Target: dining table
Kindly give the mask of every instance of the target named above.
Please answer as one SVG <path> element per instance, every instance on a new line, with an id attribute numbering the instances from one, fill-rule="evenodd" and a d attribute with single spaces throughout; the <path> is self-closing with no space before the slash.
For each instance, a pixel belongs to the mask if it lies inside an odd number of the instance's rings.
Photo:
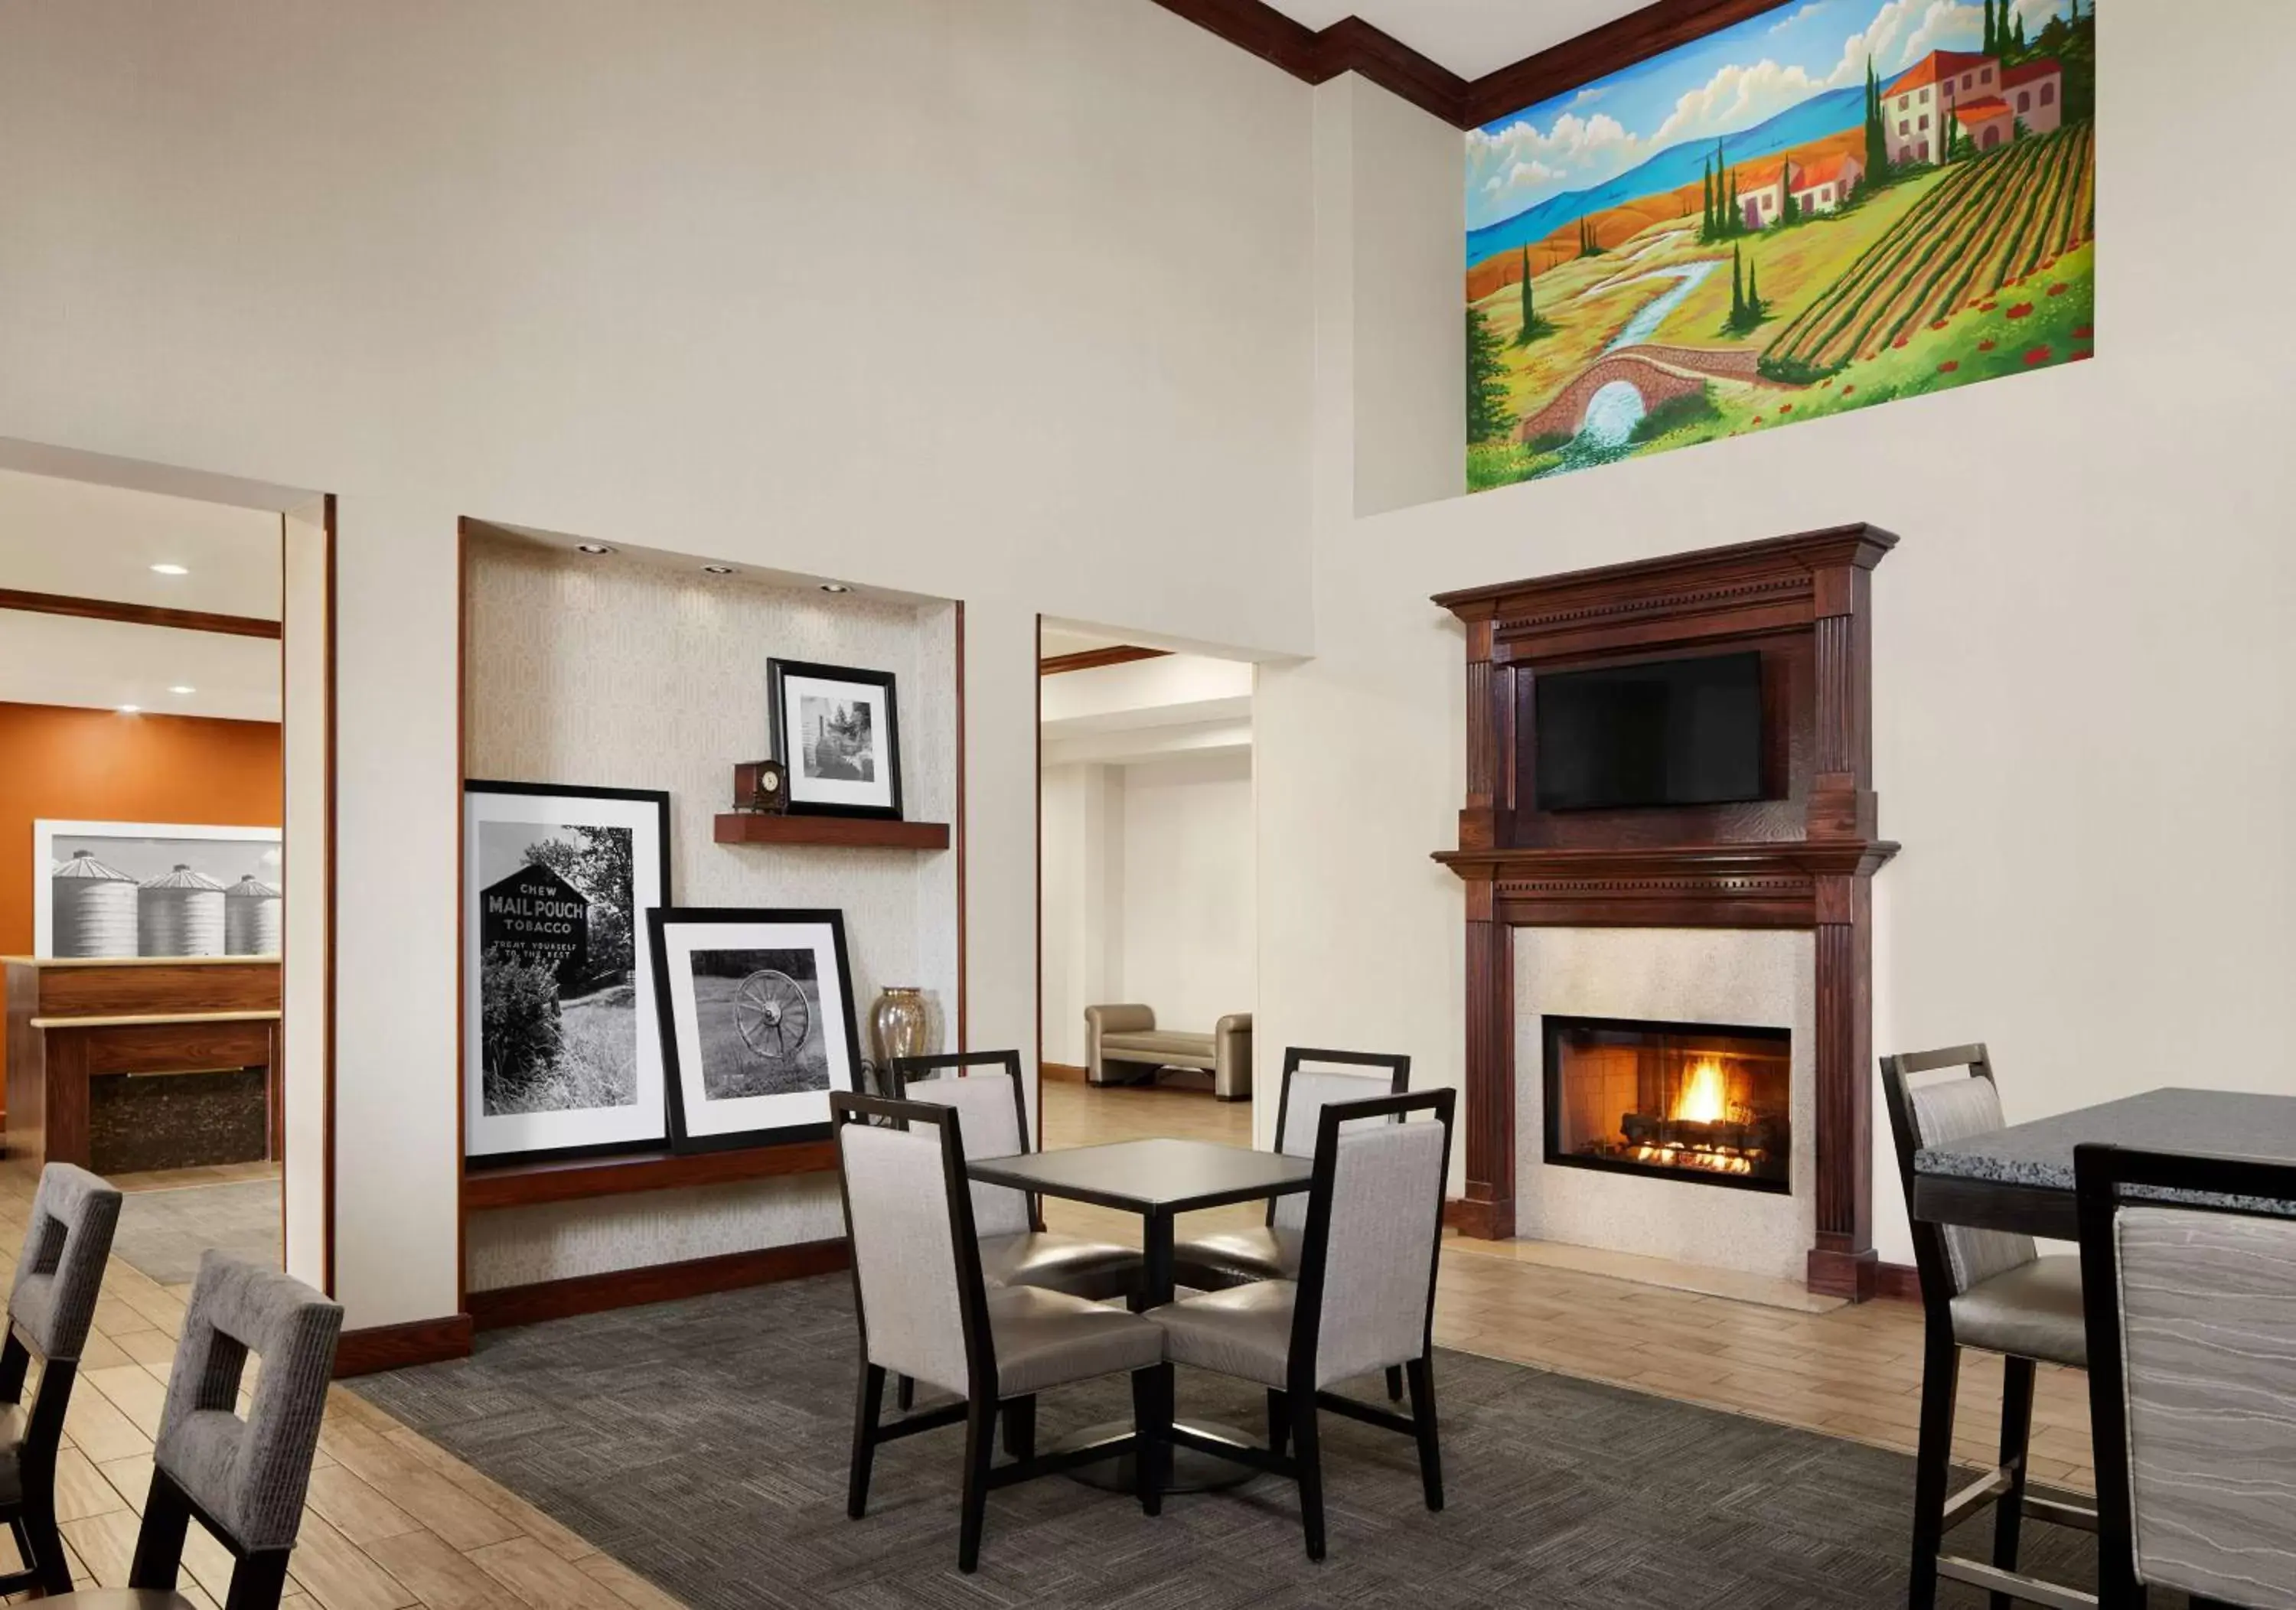
<path id="1" fill-rule="evenodd" d="M 1176 1222 L 1179 1214 L 1304 1192 L 1309 1189 L 1313 1162 L 1308 1158 L 1194 1140 L 1152 1138 L 968 1160 L 967 1173 L 974 1181 L 1138 1215 L 1144 1270 L 1139 1300 L 1144 1312 L 1174 1301 Z M 1175 1449 L 1167 1491 L 1187 1492 L 1232 1486 L 1251 1479 L 1255 1473 L 1241 1464 L 1189 1449 Z M 1070 1474 L 1093 1485 L 1129 1491 L 1134 1484 L 1132 1459 L 1128 1456 L 1084 1466 Z M 1060 1440 L 1054 1451 L 1064 1451 L 1129 1437 L 1134 1425 L 1128 1420 L 1095 1426 Z M 1237 1427 L 1191 1418 L 1178 1422 L 1201 1436 L 1250 1449 L 1266 1445 Z"/>
<path id="2" fill-rule="evenodd" d="M 2081 1144 L 2103 1143 L 2151 1150 L 2296 1164 L 2296 1097 L 2186 1088 L 2162 1088 L 2010 1126 L 1973 1138 L 1916 1150 L 1912 1214 L 1925 1222 L 2008 1231 L 2058 1240 L 2078 1239 L 2074 1149 Z"/>

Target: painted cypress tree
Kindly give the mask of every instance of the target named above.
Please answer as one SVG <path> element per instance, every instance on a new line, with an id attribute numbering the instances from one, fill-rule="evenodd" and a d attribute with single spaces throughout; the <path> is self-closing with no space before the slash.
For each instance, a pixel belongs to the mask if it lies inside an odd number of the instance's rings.
<path id="1" fill-rule="evenodd" d="M 1759 295 L 1757 278 L 1758 265 L 1751 263 L 1747 266 L 1746 301 L 1746 316 L 1750 323 L 1759 321 L 1763 315 L 1764 306 Z"/>
<path id="2" fill-rule="evenodd" d="M 2029 52 L 2023 15 L 2020 13 L 2014 20 L 2013 46 L 2015 53 L 2021 57 Z"/>
<path id="3" fill-rule="evenodd" d="M 1468 360 L 1465 379 L 1465 420 L 1467 438 L 1472 443 L 1486 443 L 1505 437 L 1513 423 L 1508 413 L 1500 341 L 1480 311 L 1471 304 L 1465 308 L 1465 329 Z"/>
<path id="4" fill-rule="evenodd" d="M 1522 249 L 1521 262 L 1521 275 L 1520 293 L 1521 304 L 1521 325 L 1513 342 L 1518 347 L 1527 346 L 1550 330 L 1539 318 L 1535 310 L 1531 268 L 1527 246 Z"/>
<path id="5" fill-rule="evenodd" d="M 1727 225 L 1730 233 L 1738 234 L 1744 233 L 1744 217 L 1740 200 L 1737 174 L 1734 168 L 1730 176 Z"/>
<path id="6" fill-rule="evenodd" d="M 1998 50 L 1998 38 L 1994 10 L 1993 0 L 1984 0 L 1983 26 L 1981 52 L 1988 55 L 1996 55 Z"/>
<path id="7" fill-rule="evenodd" d="M 1782 227 L 1795 225 L 1800 219 L 1800 208 L 1792 185 L 1792 168 L 1789 161 L 1782 165 L 1780 182 L 1782 202 L 1780 211 L 1780 223 Z"/>
<path id="8" fill-rule="evenodd" d="M 1734 330 L 1743 322 L 1745 311 L 1742 249 L 1734 243 L 1733 258 L 1732 303 L 1730 324 Z"/>
<path id="9" fill-rule="evenodd" d="M 1869 54 L 1867 71 L 1867 104 L 1866 135 L 1866 183 L 1879 183 L 1886 179 L 1889 162 L 1886 118 L 1877 71 Z"/>
<path id="10" fill-rule="evenodd" d="M 1714 237 L 1714 183 L 1710 162 L 1702 158 L 1702 178 L 1703 197 L 1702 217 L 1702 241 L 1711 241 Z"/>

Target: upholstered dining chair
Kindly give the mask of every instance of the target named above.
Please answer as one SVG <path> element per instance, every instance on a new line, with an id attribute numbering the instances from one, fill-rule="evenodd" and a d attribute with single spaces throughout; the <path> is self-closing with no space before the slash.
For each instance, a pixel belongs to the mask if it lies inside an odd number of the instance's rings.
<path id="1" fill-rule="evenodd" d="M 1318 1115 L 1312 1176 L 1297 1275 L 1189 1296 L 1149 1312 L 1164 1336 L 1163 1380 L 1149 1397 L 1155 1417 L 1140 1430 L 1160 1468 L 1173 1445 L 1209 1453 L 1298 1481 L 1307 1555 L 1324 1558 L 1325 1541 L 1318 1412 L 1324 1410 L 1414 1437 L 1428 1509 L 1444 1507 L 1430 1333 L 1456 1091 L 1447 1090 L 1324 1104 Z M 1269 1446 L 1265 1451 L 1207 1438 L 1173 1423 L 1171 1370 L 1179 1362 L 1257 1382 L 1268 1391 Z M 1392 1366 L 1404 1369 L 1409 1382 L 1412 1412 L 1406 1417 L 1341 1395 L 1329 1388 Z"/>
<path id="2" fill-rule="evenodd" d="M 1024 1286 L 992 1290 L 986 1285 L 965 1167 L 963 1114 L 959 1107 L 832 1093 L 831 1104 L 853 1271 L 861 1361 L 849 1476 L 848 1515 L 864 1517 L 875 1448 L 886 1442 L 961 1423 L 966 1426 L 958 1554 L 961 1572 L 977 1569 L 989 1490 L 1134 1451 L 1144 1510 L 1153 1516 L 1160 1507 L 1161 1476 L 1134 1435 L 992 1467 L 997 1409 L 1056 1387 L 1117 1373 L 1131 1373 L 1136 1417 L 1154 1418 L 1147 1396 L 1158 1385 L 1163 1336 L 1147 1320 L 1068 1294 Z M 885 1377 L 894 1371 L 957 1395 L 963 1401 L 881 1425 Z"/>
<path id="3" fill-rule="evenodd" d="M 1140 1287 L 1143 1259 L 1139 1249 L 1045 1230 L 1039 1200 L 1014 1189 L 976 1182 L 970 1187 L 984 1279 L 989 1287 L 1035 1287 L 1100 1301 L 1135 1296 Z M 895 1058 L 888 1068 L 888 1093 L 892 1098 L 947 1106 L 962 1113 L 969 1156 L 982 1157 L 1021 1155 L 1032 1151 L 1019 1051 L 995 1050 Z M 1008 1450 L 1021 1458 L 1031 1452 L 1031 1401 L 1004 1416 Z M 904 1411 L 914 1405 L 914 1383 L 905 1375 L 896 1383 L 897 1402 Z"/>
<path id="4" fill-rule="evenodd" d="M 2199 1607 L 2296 1610 L 2296 1507 L 2290 1491 L 2296 1464 L 2296 1166 L 2085 1144 L 2075 1154 L 2099 1520 L 2098 1598 L 2104 1610 L 2141 1610 L 2152 1586 L 2183 1591 Z"/>
<path id="5" fill-rule="evenodd" d="M 209 1249 L 202 1258 L 179 1336 L 154 1451 L 153 1468 L 127 1588 L 84 1590 L 40 1601 L 79 1610 L 193 1610 L 195 1600 L 176 1590 L 190 1522 L 196 1520 L 225 1547 L 234 1561 L 224 1610 L 275 1610 L 284 1593 L 290 1553 L 297 1539 L 342 1320 L 342 1309 L 311 1287 L 281 1272 Z M 260 1361 L 250 1406 L 243 1419 L 237 1409 L 242 1381 L 250 1353 Z"/>
<path id="6" fill-rule="evenodd" d="M 1276 1152 L 1303 1157 L 1313 1156 L 1322 1107 L 1331 1103 L 1404 1093 L 1409 1089 L 1409 1056 L 1287 1047 L 1284 1054 L 1275 1137 Z M 1296 1275 L 1308 1199 L 1296 1194 L 1269 1200 L 1264 1226 L 1214 1232 L 1188 1238 L 1175 1247 L 1176 1284 L 1207 1292 Z M 1388 1370 L 1386 1384 L 1390 1400 L 1398 1401 L 1405 1395 L 1402 1372 Z"/>
<path id="7" fill-rule="evenodd" d="M 98 1300 L 121 1205 L 122 1195 L 101 1178 L 70 1164 L 50 1163 L 41 1172 L 7 1305 L 5 1339 L 0 1355 L 0 1511 L 19 1546 L 25 1568 L 0 1579 L 0 1594 L 38 1587 L 50 1594 L 68 1590 L 72 1583 L 56 1517 L 55 1476 L 63 1423 Z M 35 1357 L 43 1366 L 31 1402 L 23 1402 L 29 1366 Z"/>
<path id="8" fill-rule="evenodd" d="M 1907 1205 L 1925 1320 L 1909 1597 L 1910 1610 L 1930 1610 L 1941 1576 L 1991 1590 L 1995 1610 L 2005 1610 L 2005 1574 L 2015 1572 L 2024 1516 L 2094 1531 L 2095 1512 L 2027 1494 L 2027 1465 L 2037 1361 L 2086 1368 L 2080 1261 L 2071 1254 L 2039 1254 L 2031 1237 L 1997 1230 L 1925 1223 L 1913 1212 L 1916 1156 L 1922 1149 L 1970 1140 L 2005 1127 L 1989 1055 L 1982 1043 L 1881 1058 L 1881 1076 Z M 1961 1352 L 1967 1347 L 2000 1354 L 2005 1369 L 1998 1462 L 1993 1475 L 1948 1500 Z M 1942 1553 L 1944 1535 L 1989 1502 L 1996 1506 L 1990 1565 Z M 1916 1087 L 1915 1075 L 1949 1069 L 1963 1075 Z"/>

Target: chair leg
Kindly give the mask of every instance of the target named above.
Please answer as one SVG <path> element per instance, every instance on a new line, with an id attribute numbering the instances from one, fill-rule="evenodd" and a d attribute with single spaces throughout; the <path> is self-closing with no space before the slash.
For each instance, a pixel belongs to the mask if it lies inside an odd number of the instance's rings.
<path id="1" fill-rule="evenodd" d="M 1384 1372 L 1387 1394 L 1390 1402 L 1401 1402 L 1406 1395 L 1406 1385 L 1403 1369 L 1390 1365 Z"/>
<path id="2" fill-rule="evenodd" d="M 1950 1482 L 1953 1431 L 1960 1355 L 1949 1330 L 1933 1320 L 1927 1328 L 1919 1425 L 1912 1552 L 1908 1598 L 1908 1610 L 1934 1610 L 1938 1587 L 1937 1564 L 1943 1536 L 1943 1513 Z"/>
<path id="3" fill-rule="evenodd" d="M 857 1390 L 849 1471 L 848 1512 L 850 1518 L 858 1520 L 865 1514 L 887 1371 L 881 1367 L 864 1364 Z"/>
<path id="4" fill-rule="evenodd" d="M 1288 1445 L 1290 1412 L 1285 1393 L 1279 1389 L 1270 1388 L 1267 1393 L 1267 1437 L 1269 1451 L 1278 1457 L 1283 1456 Z"/>
<path id="5" fill-rule="evenodd" d="M 1015 1461 L 1025 1461 L 1034 1457 L 1037 1399 L 1032 1395 L 1006 1402 L 1002 1407 L 1004 1443 L 1007 1452 Z"/>
<path id="6" fill-rule="evenodd" d="M 1297 1449 L 1296 1461 L 1307 1556 L 1312 1560 L 1321 1561 L 1325 1556 L 1324 1517 L 1316 1410 L 1313 1391 L 1288 1393 L 1291 1404 L 1292 1438 Z"/>
<path id="7" fill-rule="evenodd" d="M 959 1570 L 969 1574 L 978 1569 L 996 1431 L 996 1406 L 993 1400 L 976 1398 L 969 1406 L 962 1493 L 959 1556 Z"/>
<path id="8" fill-rule="evenodd" d="M 1144 1515 L 1160 1516 L 1163 1493 L 1168 1484 L 1171 1453 L 1170 1432 L 1174 1415 L 1174 1367 L 1168 1363 L 1132 1372 L 1136 1444 L 1136 1491 Z"/>
<path id="9" fill-rule="evenodd" d="M 288 1574 L 289 1551 L 281 1549 L 251 1553 L 236 1562 L 232 1575 L 224 1610 L 276 1610 L 283 1599 Z"/>
<path id="10" fill-rule="evenodd" d="M 2017 1565 L 2037 1366 L 2031 1359 L 2007 1355 L 2004 1360 L 2005 1376 L 1998 1464 L 2010 1471 L 2009 1487 L 1996 1503 L 1992 1564 L 1999 1569 L 2013 1571 Z M 1989 1610 L 2012 1610 L 2015 1602 L 2009 1593 L 1992 1593 Z"/>
<path id="11" fill-rule="evenodd" d="M 1409 1385 L 1412 1411 L 1427 1509 L 1440 1512 L 1444 1500 L 1436 1402 L 1430 1356 L 1412 1361 L 1406 1368 Z"/>
<path id="12" fill-rule="evenodd" d="M 129 1588 L 171 1590 L 176 1587 L 190 1518 L 189 1499 L 166 1473 L 155 1470 L 147 1491 L 145 1508 L 128 1576 Z"/>
<path id="13" fill-rule="evenodd" d="M 914 1379 L 904 1375 L 895 1377 L 896 1387 L 896 1404 L 899 1412 L 906 1414 L 914 1407 Z"/>
<path id="14" fill-rule="evenodd" d="M 35 1573 L 45 1596 L 53 1597 L 71 1592 L 72 1585 L 70 1565 L 56 1519 L 52 1479 L 41 1493 L 27 1493 L 25 1508 L 15 1527 L 27 1567 Z"/>

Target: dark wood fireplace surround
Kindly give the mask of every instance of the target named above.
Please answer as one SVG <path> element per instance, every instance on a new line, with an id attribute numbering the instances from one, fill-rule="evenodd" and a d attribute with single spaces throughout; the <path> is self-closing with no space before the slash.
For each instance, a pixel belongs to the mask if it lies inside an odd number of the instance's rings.
<path id="1" fill-rule="evenodd" d="M 1503 1239 L 1514 1234 L 1517 1142 L 1513 929 L 1538 925 L 1814 929 L 1816 934 L 1816 1242 L 1807 1260 L 1809 1289 L 1862 1300 L 1874 1295 L 1878 1266 L 1871 1233 L 1871 877 L 1899 847 L 1880 838 L 1871 772 L 1871 572 L 1898 540 L 1889 532 L 1860 525 L 1448 593 L 1435 600 L 1466 625 L 1467 793 L 1456 849 L 1436 854 L 1466 885 L 1465 1195 L 1449 1211 L 1463 1235 Z M 1766 798 L 1757 802 L 1682 808 L 1544 813 L 1533 806 L 1532 683 L 1539 673 L 1735 649 L 1759 650 L 1764 661 Z"/>

